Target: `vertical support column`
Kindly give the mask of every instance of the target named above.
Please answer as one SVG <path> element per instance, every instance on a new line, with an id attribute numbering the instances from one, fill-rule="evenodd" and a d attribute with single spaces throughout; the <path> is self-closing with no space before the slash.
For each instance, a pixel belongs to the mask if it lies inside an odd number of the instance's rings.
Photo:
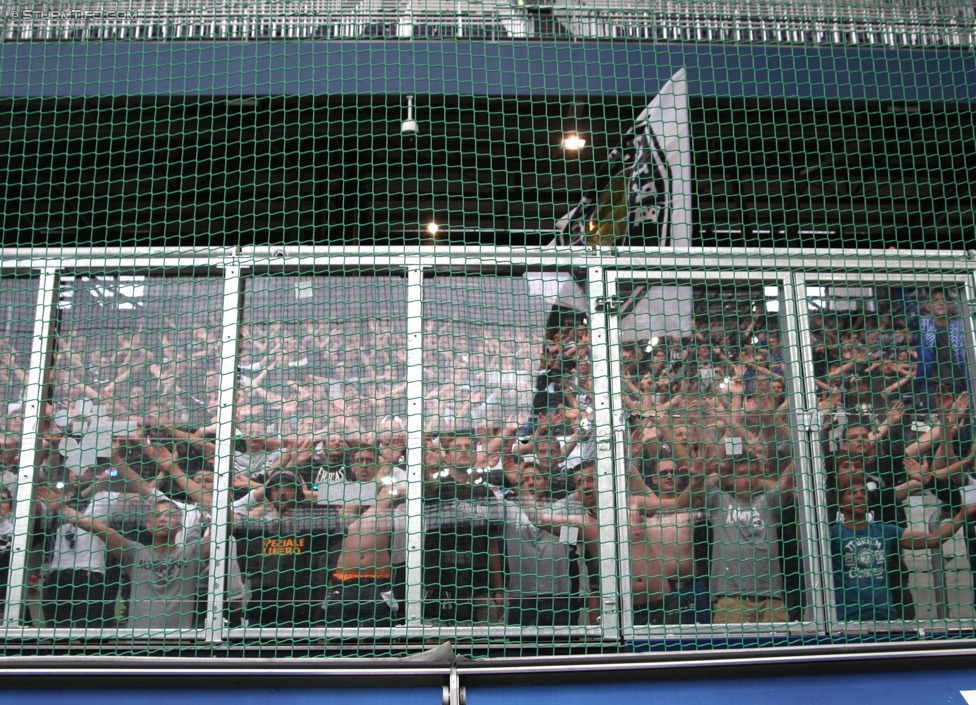
<path id="1" fill-rule="evenodd" d="M 14 525 L 14 541 L 10 563 L 5 619 L 9 625 L 22 624 L 26 593 L 26 565 L 31 523 L 31 503 L 38 450 L 38 435 L 42 413 L 51 355 L 53 351 L 55 317 L 59 277 L 57 271 L 45 270 L 39 276 L 30 356 L 25 395 Z"/>
<path id="2" fill-rule="evenodd" d="M 406 511 L 407 515 L 406 558 L 406 614 L 408 627 L 420 626 L 422 619 L 422 605 L 423 595 L 422 576 L 424 535 L 423 506 L 423 457 L 424 453 L 423 440 L 423 268 L 414 265 L 407 270 L 407 340 L 406 344 L 407 364 L 407 492 Z"/>
<path id="3" fill-rule="evenodd" d="M 964 344 L 966 355 L 966 369 L 969 382 L 968 389 L 970 396 L 970 416 L 972 420 L 972 412 L 976 407 L 976 271 L 971 271 L 966 277 L 963 294 L 963 304 L 961 312 L 964 334 Z M 966 538 L 968 543 L 973 529 L 968 525 L 963 534 Z M 939 566 L 944 569 L 944 562 Z M 941 546 L 939 552 L 941 561 Z"/>
<path id="4" fill-rule="evenodd" d="M 835 613 L 835 601 L 831 583 L 831 570 L 825 480 L 819 434 L 820 427 L 807 300 L 807 287 L 801 274 L 791 273 L 782 282 L 782 309 L 784 313 L 787 360 L 786 368 L 794 438 L 794 478 L 797 512 L 807 585 L 808 602 L 805 619 L 825 629 L 829 626 Z"/>
<path id="5" fill-rule="evenodd" d="M 976 400 L 976 272 L 972 272 L 967 276 L 964 288 L 964 304 L 961 310 L 965 337 L 965 346 L 967 353 L 966 367 L 970 381 L 969 388 L 971 399 L 971 407 L 975 408 Z"/>
<path id="6" fill-rule="evenodd" d="M 619 612 L 618 623 L 624 640 L 632 638 L 629 632 L 633 626 L 633 599 L 630 556 L 631 536 L 630 524 L 627 437 L 627 415 L 623 400 L 619 314 L 615 308 L 605 316 L 608 340 L 609 379 L 614 468 L 614 484 L 617 540 L 617 563 L 619 596 Z M 608 271 L 605 276 L 607 301 L 618 301 L 618 280 L 616 271 Z"/>
<path id="7" fill-rule="evenodd" d="M 613 427 L 610 396 L 609 357 L 607 338 L 607 316 L 604 309 L 607 294 L 603 267 L 589 267 L 587 271 L 588 283 L 588 305 L 590 320 L 594 389 L 595 433 L 597 452 L 597 490 L 598 494 L 597 517 L 599 532 L 600 598 L 600 620 L 603 631 L 603 639 L 619 639 L 618 605 L 617 560 L 614 502 L 614 461 L 611 444 Z"/>
<path id="8" fill-rule="evenodd" d="M 229 512 L 231 504 L 231 477 L 233 469 L 233 445 L 235 414 L 235 390 L 239 345 L 239 325 L 241 309 L 241 268 L 237 263 L 224 267 L 222 310 L 221 350 L 214 489 L 211 513 L 213 541 L 209 567 L 208 590 L 210 605 L 206 620 L 206 638 L 211 641 L 221 641 L 223 636 L 228 547 L 229 535 Z"/>

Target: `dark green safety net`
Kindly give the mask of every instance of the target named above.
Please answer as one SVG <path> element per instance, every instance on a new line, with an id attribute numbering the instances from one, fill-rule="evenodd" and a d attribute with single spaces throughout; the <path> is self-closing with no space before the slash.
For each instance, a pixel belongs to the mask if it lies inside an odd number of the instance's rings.
<path id="1" fill-rule="evenodd" d="M 953 2 L 832 3 L 403 2 L 211 4 L 180 2 L 5 4 L 0 43 L 0 387 L 4 395 L 0 540 L 4 654 L 402 656 L 449 640 L 466 656 L 713 649 L 973 636 L 976 559 L 974 436 L 976 266 L 972 261 L 976 10 Z"/>

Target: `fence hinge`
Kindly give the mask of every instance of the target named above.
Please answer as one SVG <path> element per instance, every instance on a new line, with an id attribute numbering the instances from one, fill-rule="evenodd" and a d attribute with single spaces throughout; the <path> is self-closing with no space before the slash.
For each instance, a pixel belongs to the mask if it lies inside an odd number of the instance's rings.
<path id="1" fill-rule="evenodd" d="M 823 419 L 823 413 L 818 410 L 810 412 L 810 411 L 799 412 L 797 415 L 797 422 L 799 429 L 811 433 L 818 433 L 822 427 Z"/>
<path id="2" fill-rule="evenodd" d="M 623 297 L 617 296 L 596 297 L 596 311 L 601 313 L 614 314 L 618 313 L 623 303 Z"/>

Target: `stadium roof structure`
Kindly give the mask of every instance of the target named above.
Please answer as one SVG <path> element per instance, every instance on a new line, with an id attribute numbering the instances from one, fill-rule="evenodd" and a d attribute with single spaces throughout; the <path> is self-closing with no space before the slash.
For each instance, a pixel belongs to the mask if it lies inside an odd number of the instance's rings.
<path id="1" fill-rule="evenodd" d="M 727 2 L 580 0 L 295 0 L 252 3 L 130 0 L 126 2 L 26 3 L 8 12 L 0 25 L 0 175 L 4 184 L 0 221 L 5 245 L 192 243 L 196 245 L 441 243 L 540 244 L 550 242 L 556 225 L 659 87 L 659 77 L 698 60 L 699 92 L 691 95 L 695 244 L 723 246 L 806 245 L 949 248 L 966 241 L 975 223 L 972 183 L 976 164 L 972 69 L 976 5 L 935 0 L 824 2 Z M 401 134 L 406 94 L 415 94 L 419 134 L 411 140 Z M 745 95 L 742 91 L 790 84 L 794 94 Z M 582 151 L 563 148 L 568 133 L 586 137 Z M 266 76 L 252 78 L 245 68 L 262 62 Z M 748 73 L 761 63 L 769 80 Z M 537 59 L 551 63 L 532 74 Z M 227 60 L 222 73 L 209 67 Z M 891 60 L 874 62 L 878 50 Z M 788 68 L 795 78 L 775 77 Z"/>
<path id="2" fill-rule="evenodd" d="M 194 2 L 190 0 L 134 0 L 127 2 L 26 3 L 4 17 L 3 36 L 6 41 L 114 39 L 135 40 L 248 40 L 302 38 L 334 39 L 341 38 L 451 38 L 508 39 L 546 38 L 757 43 L 772 42 L 823 45 L 892 46 L 972 46 L 976 41 L 976 7 L 939 0 L 909 0 L 837 2 L 782 1 L 778 2 L 704 2 L 700 0 L 650 0 L 643 2 L 608 0 L 299 0 L 279 2 Z"/>
<path id="3" fill-rule="evenodd" d="M 405 112 L 401 96 L 334 96 L 231 98 L 150 96 L 114 98 L 7 99 L 0 102 L 0 172 L 5 186 L 0 221 L 7 246 L 55 246 L 75 242 L 99 245 L 406 244 L 546 244 L 556 223 L 577 201 L 586 184 L 644 106 L 644 98 L 612 96 L 564 99 L 417 96 L 420 133 L 412 145 L 398 131 Z M 976 165 L 976 115 L 969 104 L 844 103 L 692 97 L 695 244 L 722 246 L 809 245 L 956 248 L 973 232 Z M 570 130 L 588 136 L 588 145 L 578 153 L 564 150 L 561 140 Z M 439 225 L 436 236 L 426 230 L 431 221 Z"/>

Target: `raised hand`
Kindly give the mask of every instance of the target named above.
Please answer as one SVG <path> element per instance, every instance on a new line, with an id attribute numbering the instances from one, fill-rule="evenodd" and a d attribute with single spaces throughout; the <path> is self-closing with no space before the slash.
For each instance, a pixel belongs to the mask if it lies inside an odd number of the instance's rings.
<path id="1" fill-rule="evenodd" d="M 964 393 L 959 395 L 955 401 L 946 412 L 944 420 L 947 427 L 956 426 L 965 415 L 968 409 L 969 399 L 968 393 Z"/>
<path id="2" fill-rule="evenodd" d="M 520 427 L 519 421 L 509 418 L 506 422 L 503 428 L 503 437 L 514 437 Z"/>
<path id="3" fill-rule="evenodd" d="M 954 404 L 954 408 L 961 413 L 968 410 L 970 398 L 968 393 L 965 392 L 961 394 L 957 398 Z"/>
<path id="4" fill-rule="evenodd" d="M 890 406 L 887 416 L 887 423 L 891 426 L 898 424 L 902 419 L 904 411 L 904 405 L 902 401 L 897 401 Z"/>
<path id="5" fill-rule="evenodd" d="M 43 486 L 38 486 L 35 490 L 36 497 L 40 501 L 53 512 L 60 512 L 64 504 L 63 496 L 59 491 Z"/>
<path id="6" fill-rule="evenodd" d="M 728 385 L 729 393 L 735 396 L 739 396 L 745 393 L 745 383 L 741 378 L 737 377 L 730 380 Z"/>
<path id="7" fill-rule="evenodd" d="M 924 487 L 927 478 L 929 480 L 928 471 L 928 465 L 927 461 L 920 462 L 917 458 L 911 457 L 905 457 L 904 462 L 904 468 L 910 480 L 919 482 L 920 486 Z"/>
<path id="8" fill-rule="evenodd" d="M 401 450 L 406 448 L 407 442 L 407 431 L 396 431 L 392 436 L 390 447 L 395 450 Z"/>

